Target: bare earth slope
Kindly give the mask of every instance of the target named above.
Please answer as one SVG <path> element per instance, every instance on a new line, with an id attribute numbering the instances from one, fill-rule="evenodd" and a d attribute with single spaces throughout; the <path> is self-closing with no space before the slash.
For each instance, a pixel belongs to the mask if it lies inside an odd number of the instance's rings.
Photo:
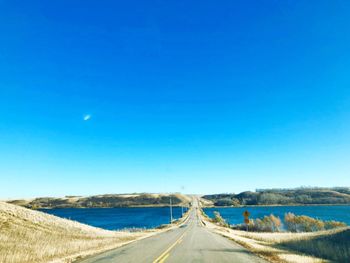
<path id="1" fill-rule="evenodd" d="M 34 262 L 68 262 L 72 259 L 80 256 L 84 256 L 120 246 L 133 240 L 152 235 L 152 231 L 135 233 L 108 231 L 60 218 L 40 212 L 31 210 L 10 204 L 0 202 L 0 262 L 5 263 Z"/>

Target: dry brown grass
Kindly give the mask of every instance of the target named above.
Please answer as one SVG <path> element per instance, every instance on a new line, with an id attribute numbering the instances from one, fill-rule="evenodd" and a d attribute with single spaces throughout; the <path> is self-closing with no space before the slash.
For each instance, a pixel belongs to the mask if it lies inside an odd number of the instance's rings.
<path id="1" fill-rule="evenodd" d="M 60 218 L 40 212 L 27 209 L 2 202 L 0 202 L 0 263 L 15 263 L 34 262 L 38 263 L 45 262 L 69 262 L 75 258 L 92 254 L 117 247 L 134 240 L 154 234 L 155 231 L 140 232 L 136 233 L 108 231 Z"/>
<path id="2" fill-rule="evenodd" d="M 289 249 L 289 250 L 301 252 L 310 255 L 312 255 L 330 260 L 340 263 L 350 263 L 350 228 L 346 228 L 336 232 L 333 232 L 317 235 L 295 239 L 293 239 L 277 243 L 277 246 Z"/>
<path id="3" fill-rule="evenodd" d="M 321 259 L 325 261 L 330 261 L 342 263 L 346 263 L 350 262 L 350 228 L 341 228 L 333 230 L 306 233 L 254 233 L 234 230 L 230 230 L 230 234 L 235 236 L 235 238 L 248 244 L 259 244 L 265 246 L 268 250 L 273 251 L 274 249 L 279 250 L 285 250 L 290 252 L 288 253 L 295 253 L 302 254 L 308 257 L 317 258 Z"/>
<path id="4" fill-rule="evenodd" d="M 316 237 L 320 237 L 332 235 L 341 232 L 349 228 L 339 228 L 337 229 L 329 230 L 314 232 L 295 233 L 287 232 L 274 233 L 256 232 L 249 232 L 237 230 L 230 230 L 233 232 L 237 235 L 259 241 L 261 241 L 273 243 L 279 243 L 298 240 L 303 239 L 310 239 Z"/>

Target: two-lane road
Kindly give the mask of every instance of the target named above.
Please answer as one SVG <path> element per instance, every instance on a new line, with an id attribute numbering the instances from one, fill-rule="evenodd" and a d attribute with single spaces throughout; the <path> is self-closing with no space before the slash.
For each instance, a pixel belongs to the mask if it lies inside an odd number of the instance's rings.
<path id="1" fill-rule="evenodd" d="M 196 199 L 190 212 L 188 221 L 180 227 L 130 244 L 86 259 L 78 262 L 83 263 L 137 262 L 148 262 L 152 263 L 173 262 L 234 262 L 241 263 L 245 262 L 254 263 L 261 263 L 266 262 L 239 245 L 217 234 L 211 232 L 201 224 L 198 212 L 198 205 Z"/>

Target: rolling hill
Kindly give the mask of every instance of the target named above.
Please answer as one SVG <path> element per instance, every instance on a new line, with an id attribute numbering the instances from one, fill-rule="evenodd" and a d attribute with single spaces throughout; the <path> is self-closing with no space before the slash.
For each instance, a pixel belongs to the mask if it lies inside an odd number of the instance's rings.
<path id="1" fill-rule="evenodd" d="M 9 203 L 33 209 L 50 208 L 83 208 L 102 207 L 106 208 L 115 207 L 156 206 L 168 206 L 171 198 L 172 204 L 176 206 L 184 205 L 185 206 L 189 204 L 190 200 L 187 196 L 179 194 L 148 194 L 143 193 L 139 194 L 116 194 L 98 195 L 85 197 L 77 196 L 67 196 L 62 198 L 44 197 L 27 200 L 16 200 L 6 201 Z"/>
<path id="2" fill-rule="evenodd" d="M 205 195 L 201 197 L 206 205 L 223 206 L 257 205 L 314 205 L 321 204 L 319 205 L 334 204 L 350 204 L 350 188 L 342 187 L 344 188 L 308 188 L 286 189 L 258 189 L 256 192 L 248 191 L 237 194 L 221 194 Z"/>

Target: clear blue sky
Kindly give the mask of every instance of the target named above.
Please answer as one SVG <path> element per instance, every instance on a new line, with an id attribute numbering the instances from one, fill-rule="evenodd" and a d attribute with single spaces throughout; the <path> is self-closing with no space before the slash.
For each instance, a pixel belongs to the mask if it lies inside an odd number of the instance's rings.
<path id="1" fill-rule="evenodd" d="M 310 186 L 350 186 L 350 1 L 178 1 L 19 1 L 9 0 L 0 2 L 0 154 L 1 198 L 136 192 L 171 192 L 204 193 L 237 192 L 258 188 Z"/>

